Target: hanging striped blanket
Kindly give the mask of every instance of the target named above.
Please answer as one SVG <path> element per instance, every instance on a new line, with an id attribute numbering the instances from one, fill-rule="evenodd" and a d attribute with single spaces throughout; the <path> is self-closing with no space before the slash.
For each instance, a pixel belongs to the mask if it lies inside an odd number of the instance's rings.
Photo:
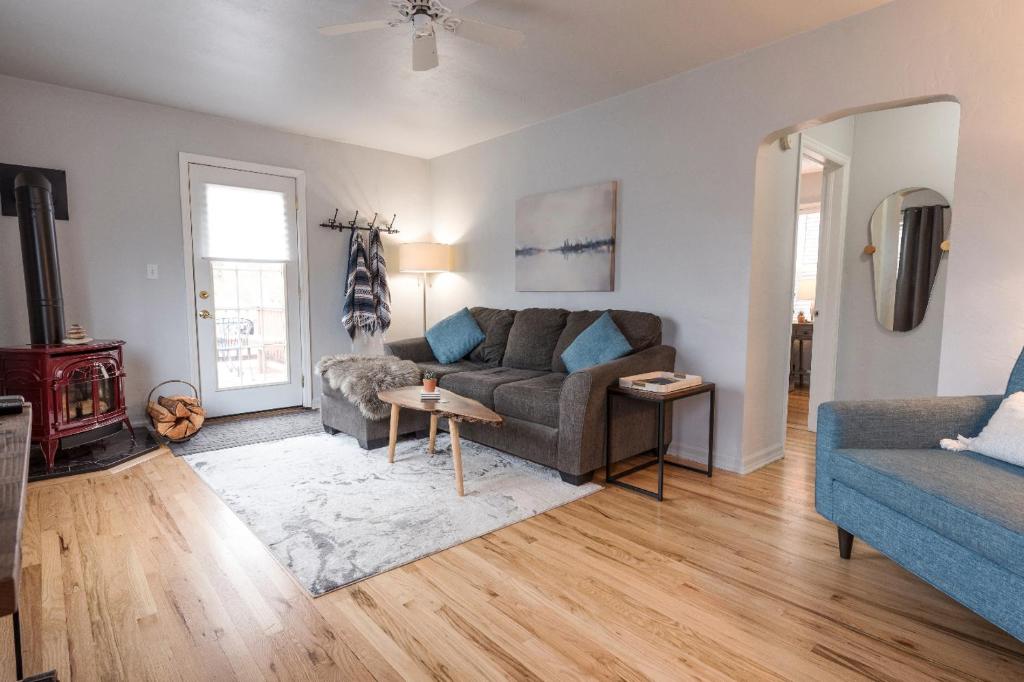
<path id="1" fill-rule="evenodd" d="M 387 276 L 387 271 L 383 245 L 379 229 L 373 228 L 368 234 L 368 268 L 369 272 L 376 319 L 376 329 L 383 333 L 389 329 L 391 322 L 390 300 L 391 300 Z"/>
<path id="2" fill-rule="evenodd" d="M 367 252 L 360 234 L 356 234 L 352 240 L 348 266 L 348 280 L 346 284 L 346 298 L 343 311 L 343 325 L 351 338 L 355 339 L 356 331 L 360 329 L 371 336 L 377 329 L 377 317 L 368 265 Z"/>

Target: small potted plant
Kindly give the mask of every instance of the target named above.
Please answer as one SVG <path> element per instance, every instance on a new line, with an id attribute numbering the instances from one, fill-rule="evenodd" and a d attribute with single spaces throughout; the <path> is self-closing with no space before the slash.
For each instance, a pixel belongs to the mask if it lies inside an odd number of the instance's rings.
<path id="1" fill-rule="evenodd" d="M 430 393 L 437 391 L 437 375 L 433 372 L 425 372 L 423 376 L 423 392 Z"/>

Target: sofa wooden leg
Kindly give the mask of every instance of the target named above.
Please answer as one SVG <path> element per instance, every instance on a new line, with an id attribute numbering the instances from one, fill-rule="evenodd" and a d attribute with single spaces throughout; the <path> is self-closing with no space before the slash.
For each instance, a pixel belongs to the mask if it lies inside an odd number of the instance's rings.
<path id="1" fill-rule="evenodd" d="M 850 559 L 851 557 L 854 535 L 840 527 L 837 527 L 838 533 L 839 552 L 842 559 Z"/>

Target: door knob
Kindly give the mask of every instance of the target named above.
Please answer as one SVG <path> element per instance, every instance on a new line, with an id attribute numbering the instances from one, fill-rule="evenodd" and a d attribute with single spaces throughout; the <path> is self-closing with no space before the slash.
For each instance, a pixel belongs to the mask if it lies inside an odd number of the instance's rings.
<path id="1" fill-rule="evenodd" d="M 198 314 L 200 318 L 204 319 L 208 319 L 212 316 L 209 310 L 203 309 L 204 310 L 200 310 Z"/>

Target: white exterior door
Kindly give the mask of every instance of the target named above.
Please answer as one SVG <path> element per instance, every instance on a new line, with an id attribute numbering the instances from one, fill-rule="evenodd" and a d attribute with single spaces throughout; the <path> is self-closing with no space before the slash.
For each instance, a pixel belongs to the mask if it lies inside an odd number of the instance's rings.
<path id="1" fill-rule="evenodd" d="M 210 417 L 301 405 L 303 401 L 303 378 L 301 354 L 296 178 L 195 163 L 188 163 L 188 188 L 193 258 L 197 353 L 203 404 Z"/>

